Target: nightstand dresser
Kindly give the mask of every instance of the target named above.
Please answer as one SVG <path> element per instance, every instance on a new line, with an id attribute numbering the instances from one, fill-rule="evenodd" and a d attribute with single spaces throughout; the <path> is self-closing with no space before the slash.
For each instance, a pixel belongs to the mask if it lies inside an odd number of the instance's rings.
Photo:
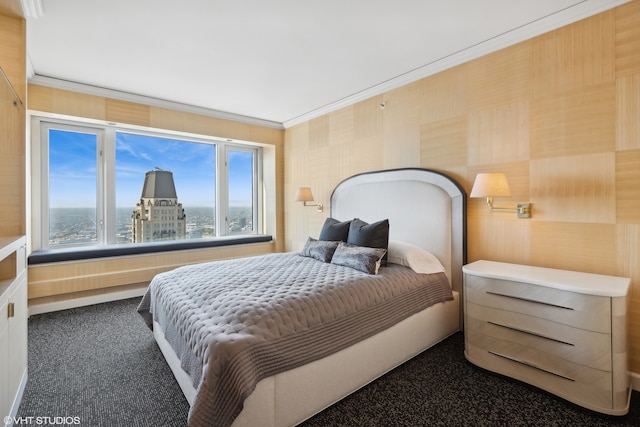
<path id="1" fill-rule="evenodd" d="M 626 297 L 631 279 L 609 276 L 487 261 L 477 261 L 463 267 L 464 279 L 464 315 L 465 357 L 475 365 L 531 384 L 591 410 L 613 415 L 623 415 L 628 412 L 631 391 L 629 375 L 627 371 L 626 320 Z"/>

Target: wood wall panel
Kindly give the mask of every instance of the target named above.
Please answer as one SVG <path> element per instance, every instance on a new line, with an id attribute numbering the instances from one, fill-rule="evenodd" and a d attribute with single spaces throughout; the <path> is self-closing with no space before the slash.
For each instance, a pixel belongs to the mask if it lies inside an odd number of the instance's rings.
<path id="1" fill-rule="evenodd" d="M 533 101 L 531 105 L 530 154 L 532 159 L 538 158 L 585 154 L 590 153 L 610 152 L 615 150 L 616 110 L 616 87 L 615 83 L 586 87 L 579 90 L 573 90 L 560 95 L 543 98 Z"/>
<path id="2" fill-rule="evenodd" d="M 401 125 L 397 127 L 385 126 L 383 150 L 383 168 L 390 169 L 405 167 L 420 167 L 421 161 L 420 127 L 415 123 L 411 125 L 407 124 Z"/>
<path id="3" fill-rule="evenodd" d="M 383 137 L 384 141 L 383 152 L 383 168 L 388 169 L 403 167 L 420 167 L 420 108 L 419 104 L 420 82 L 416 82 L 392 91 L 383 97 Z"/>
<path id="4" fill-rule="evenodd" d="M 517 219 L 514 212 L 488 212 L 483 199 L 468 199 L 468 260 L 487 259 L 631 277 L 629 323 L 637 326 L 630 332 L 632 371 L 640 374 L 640 235 L 640 184 L 639 143 L 640 1 L 636 0 L 617 8 L 428 77 L 419 82 L 382 94 L 329 114 L 328 128 L 317 131 L 329 136 L 329 146 L 340 148 L 327 163 L 323 149 L 311 149 L 309 141 L 317 137 L 306 122 L 286 130 L 286 181 L 292 187 L 304 183 L 326 189 L 352 174 L 389 167 L 413 167 L 418 128 L 420 166 L 445 172 L 457 179 L 468 193 L 478 172 L 505 171 L 513 197 L 496 199 L 496 205 L 514 207 L 517 202 L 532 202 L 533 213 L 531 219 Z M 328 211 L 319 217 L 296 206 L 289 194 L 284 197 L 287 212 L 287 250 L 299 250 L 308 236 L 317 233 Z M 298 161 L 312 160 L 317 152 L 323 168 L 294 167 Z M 384 110 L 378 108 L 381 101 L 388 101 Z"/>
<path id="5" fill-rule="evenodd" d="M 579 88 L 613 82 L 615 77 L 615 15 L 613 11 L 609 11 L 535 38 L 532 44 L 532 62 L 533 76 L 532 92 L 533 98 L 553 96 Z"/>
<path id="6" fill-rule="evenodd" d="M 329 126 L 330 120 L 328 116 L 322 116 L 309 122 L 309 148 L 312 149 L 324 148 L 329 146 Z"/>
<path id="7" fill-rule="evenodd" d="M 417 126 L 420 120 L 421 109 L 420 108 L 420 98 L 421 82 L 415 82 L 394 90 L 384 95 L 382 101 L 384 105 L 382 110 L 384 119 L 383 124 L 385 130 L 385 134 L 389 133 L 388 130 L 406 127 L 413 127 Z"/>
<path id="8" fill-rule="evenodd" d="M 616 165 L 615 169 L 616 175 L 616 222 L 620 224 L 640 224 L 640 150 L 633 150 L 629 151 L 620 151 L 616 153 Z"/>
<path id="9" fill-rule="evenodd" d="M 531 193 L 531 201 L 536 207 L 536 219 L 542 221 L 554 221 L 608 223 L 614 224 L 616 220 L 616 185 L 615 152 L 598 154 L 581 155 L 532 160 L 530 167 Z"/>
<path id="10" fill-rule="evenodd" d="M 336 111 L 329 114 L 329 144 L 333 146 L 340 145 L 350 145 L 354 137 L 354 110 L 353 105 Z"/>
<path id="11" fill-rule="evenodd" d="M 530 248 L 528 244 L 513 245 L 513 242 L 530 242 L 530 221 L 518 220 L 515 213 L 510 213 L 498 211 L 488 211 L 483 199 L 479 203 L 475 203 L 473 209 L 475 214 L 468 216 L 468 234 L 467 239 L 469 259 L 482 259 L 520 264 L 527 263 L 530 257 Z"/>
<path id="12" fill-rule="evenodd" d="M 617 244 L 618 274 L 631 278 L 632 282 L 628 297 L 628 323 L 627 327 L 629 336 L 627 341 L 630 346 L 630 371 L 637 373 L 640 371 L 640 286 L 636 286 L 640 281 L 640 264 L 638 261 L 640 257 L 640 220 L 633 224 L 617 224 Z"/>
<path id="13" fill-rule="evenodd" d="M 554 222 L 532 221 L 531 226 L 531 257 L 530 264 L 534 265 L 593 273 L 612 275 L 617 274 L 616 245 L 616 227 L 612 224 L 598 224 L 567 222 Z"/>
<path id="14" fill-rule="evenodd" d="M 151 121 L 150 116 L 151 107 L 146 105 L 138 104 L 112 99 L 106 99 L 105 102 L 106 116 L 106 120 L 110 122 L 120 123 L 124 123 L 142 126 L 150 126 Z"/>
<path id="15" fill-rule="evenodd" d="M 296 156 L 304 155 L 309 152 L 309 136 L 310 122 L 307 122 L 288 129 L 285 134 L 284 143 L 288 154 L 290 153 Z M 292 163 L 286 163 L 285 167 L 289 167 Z"/>
<path id="16" fill-rule="evenodd" d="M 19 0 L 0 0 L 0 15 L 5 15 L 9 17 L 19 18 L 23 18 L 23 14 L 21 4 Z"/>
<path id="17" fill-rule="evenodd" d="M 116 123 L 146 126 L 160 129 L 254 142 L 272 145 L 281 145 L 284 139 L 284 132 L 278 129 L 268 128 L 179 111 L 116 100 L 64 90 L 30 84 L 28 108 L 31 110 L 92 119 L 118 122 Z"/>
<path id="18" fill-rule="evenodd" d="M 360 138 L 353 140 L 354 148 L 353 152 L 355 157 L 353 160 L 354 171 L 357 173 L 374 170 L 379 170 L 384 168 L 384 139 L 382 135 L 377 135 L 364 138 Z M 323 175 L 327 175 L 327 171 L 323 171 Z"/>
<path id="19" fill-rule="evenodd" d="M 506 104 L 529 99 L 530 90 L 531 47 L 530 42 L 523 42 L 516 45 L 482 57 L 467 64 L 467 84 L 466 88 L 467 94 L 467 106 L 469 111 L 486 110 L 489 106 Z"/>
<path id="20" fill-rule="evenodd" d="M 420 133 L 421 148 L 420 153 L 420 165 L 427 168 L 442 167 L 466 166 L 467 162 L 467 120 L 466 116 L 425 123 L 421 126 Z"/>
<path id="21" fill-rule="evenodd" d="M 306 163 L 307 172 L 312 176 L 318 176 L 323 174 L 328 170 L 332 169 L 332 164 L 335 158 L 335 154 L 332 148 L 327 146 L 313 151 L 313 156 L 307 157 L 307 165 Z M 328 203 L 332 189 L 331 184 L 325 180 L 313 183 L 313 185 L 310 184 L 315 199 L 314 203 Z"/>
<path id="22" fill-rule="evenodd" d="M 468 147 L 470 164 L 487 164 L 509 162 L 529 159 L 529 106 L 527 101 L 521 101 L 514 103 L 470 112 L 468 116 Z"/>
<path id="23" fill-rule="evenodd" d="M 632 283 L 640 282 L 640 265 L 637 261 L 640 257 L 640 224 L 617 224 L 617 258 L 619 274 L 632 279 Z M 640 300 L 640 287 L 632 286 L 629 292 L 629 299 Z"/>
<path id="24" fill-rule="evenodd" d="M 29 276 L 28 297 L 32 304 L 36 299 L 58 295 L 69 294 L 90 290 L 113 288 L 138 283 L 148 283 L 156 274 L 173 269 L 179 266 L 218 259 L 227 259 L 273 252 L 273 243 L 212 248 L 205 250 L 198 250 L 167 252 L 143 256 L 122 257 L 83 261 L 48 264 L 42 264 L 29 267 Z"/>
<path id="25" fill-rule="evenodd" d="M 262 143 L 276 146 L 280 149 L 284 148 L 283 147 L 283 130 L 273 128 L 254 125 L 248 125 L 248 141 L 257 141 Z"/>
<path id="26" fill-rule="evenodd" d="M 101 97 L 74 92 L 63 90 L 53 89 L 52 92 L 54 92 L 50 98 L 52 101 L 51 109 L 46 111 L 54 111 L 58 114 L 101 120 L 107 120 L 106 113 L 106 106 L 105 99 Z M 32 109 L 31 105 L 29 102 L 29 108 Z"/>
<path id="27" fill-rule="evenodd" d="M 373 136 L 380 136 L 383 131 L 383 111 L 380 107 L 380 105 L 384 100 L 382 96 L 379 96 L 359 103 L 354 106 L 354 138 L 357 139 L 367 138 Z"/>
<path id="28" fill-rule="evenodd" d="M 30 84 L 28 88 L 29 97 L 28 102 L 28 109 L 35 111 L 45 111 L 50 112 L 54 111 L 53 105 L 54 101 L 54 89 L 52 88 L 36 85 Z"/>
<path id="29" fill-rule="evenodd" d="M 25 132 L 26 110 L 24 104 L 13 105 L 13 99 L 1 99 L 0 104 L 0 181 L 2 185 L 2 203 L 0 203 L 0 236 L 17 236 L 26 234 L 26 206 L 25 202 L 26 184 L 26 159 Z M 24 19 L 14 16 L 7 16 L 0 14 L 0 66 L 8 79 L 8 83 L 3 80 L 0 84 L 11 86 L 21 99 L 23 104 L 26 99 L 26 66 L 25 57 L 26 35 Z M 10 8 L 8 3 L 4 3 L 5 7 Z"/>
<path id="30" fill-rule="evenodd" d="M 616 149 L 621 150 L 640 149 L 640 71 L 639 73 L 626 76 L 618 77 L 616 84 L 617 111 Z M 640 46 L 637 55 L 640 58 Z"/>
<path id="31" fill-rule="evenodd" d="M 22 143 L 25 139 L 25 110 L 23 106 L 15 106 L 10 102 L 1 101 L 0 106 L 0 180 L 3 184 L 2 189 L 2 203 L 0 203 L 0 236 L 17 236 L 26 234 L 25 175 L 25 147 Z"/>
<path id="32" fill-rule="evenodd" d="M 25 20 L 19 17 L 11 16 L 6 16 L 0 13 L 0 66 L 11 83 L 14 89 L 24 104 L 26 102 L 26 24 Z"/>
<path id="33" fill-rule="evenodd" d="M 616 28 L 615 37 L 615 56 L 616 76 L 622 76 L 640 72 L 640 41 L 640 3 L 636 0 L 628 3 L 615 9 Z"/>
<path id="34" fill-rule="evenodd" d="M 152 107 L 150 112 L 151 122 L 151 127 L 205 135 L 242 140 L 250 140 L 250 130 L 248 126 L 240 123 L 227 121 L 215 118 L 157 107 Z"/>
<path id="35" fill-rule="evenodd" d="M 637 375 L 640 370 L 640 298 L 632 299 L 628 302 L 627 321 L 627 325 L 628 337 L 627 342 L 629 346 L 629 367 L 631 372 Z"/>
<path id="36" fill-rule="evenodd" d="M 467 77 L 466 67 L 462 65 L 452 69 L 445 73 L 440 73 L 429 78 L 420 81 L 420 96 L 418 101 L 420 108 L 420 123 L 426 123 L 435 122 L 453 118 L 465 115 L 467 111 L 467 98 L 466 93 Z"/>

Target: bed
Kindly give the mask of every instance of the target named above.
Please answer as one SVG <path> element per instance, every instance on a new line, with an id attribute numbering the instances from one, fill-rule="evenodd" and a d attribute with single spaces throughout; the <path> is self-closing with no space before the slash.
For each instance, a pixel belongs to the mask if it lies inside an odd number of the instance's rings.
<path id="1" fill-rule="evenodd" d="M 300 252 L 212 262 L 183 267 L 154 277 L 138 309 L 152 329 L 156 340 L 190 405 L 189 425 L 280 426 L 296 425 L 460 329 L 460 295 L 462 288 L 462 266 L 466 261 L 466 196 L 463 189 L 449 177 L 436 171 L 410 168 L 363 173 L 344 180 L 333 190 L 329 217 L 321 233 L 349 222 L 352 237 L 355 223 L 368 232 L 386 224 L 388 245 L 386 251 L 329 239 L 309 239 Z M 277 309 L 261 317 L 254 316 L 268 306 Z M 262 282 L 272 283 L 267 291 L 255 290 Z M 239 294 L 240 302 L 230 300 L 230 294 Z M 213 288 L 203 283 L 210 280 L 217 282 Z"/>

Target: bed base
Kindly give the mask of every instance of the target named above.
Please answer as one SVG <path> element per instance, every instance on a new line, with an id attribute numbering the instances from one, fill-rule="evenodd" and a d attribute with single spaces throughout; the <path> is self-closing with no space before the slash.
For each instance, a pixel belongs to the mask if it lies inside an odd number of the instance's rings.
<path id="1" fill-rule="evenodd" d="M 341 351 L 303 366 L 261 380 L 254 391 L 246 400 L 243 410 L 233 423 L 234 427 L 251 426 L 280 427 L 296 425 L 328 407 L 459 330 L 460 294 L 454 291 L 454 300 L 436 304 L 369 338 Z M 164 337 L 164 333 L 158 323 L 154 322 L 154 336 L 189 404 L 193 403 L 196 391 L 189 377 L 180 367 L 180 361 Z"/>

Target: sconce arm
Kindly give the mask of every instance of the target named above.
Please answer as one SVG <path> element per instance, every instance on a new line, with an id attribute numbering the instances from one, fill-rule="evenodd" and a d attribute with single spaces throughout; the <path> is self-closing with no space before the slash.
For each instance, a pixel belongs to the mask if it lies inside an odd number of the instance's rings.
<path id="1" fill-rule="evenodd" d="M 488 207 L 491 211 L 503 211 L 516 212 L 519 218 L 531 218 L 531 203 L 518 203 L 517 207 L 513 208 L 503 207 L 497 207 L 493 205 L 493 197 L 490 196 L 486 198 L 486 203 Z"/>
<path id="2" fill-rule="evenodd" d="M 303 201 L 303 206 L 308 207 L 316 207 L 318 212 L 323 212 L 323 204 L 309 204 L 305 201 Z"/>

